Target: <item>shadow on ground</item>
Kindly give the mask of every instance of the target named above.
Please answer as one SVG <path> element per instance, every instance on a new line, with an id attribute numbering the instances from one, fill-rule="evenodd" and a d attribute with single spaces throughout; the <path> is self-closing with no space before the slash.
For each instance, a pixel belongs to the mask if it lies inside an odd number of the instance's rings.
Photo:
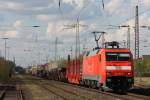
<path id="1" fill-rule="evenodd" d="M 130 90 L 129 89 L 129 93 L 132 93 L 140 95 L 149 96 L 150 96 L 150 87 L 146 88 L 134 88 Z"/>

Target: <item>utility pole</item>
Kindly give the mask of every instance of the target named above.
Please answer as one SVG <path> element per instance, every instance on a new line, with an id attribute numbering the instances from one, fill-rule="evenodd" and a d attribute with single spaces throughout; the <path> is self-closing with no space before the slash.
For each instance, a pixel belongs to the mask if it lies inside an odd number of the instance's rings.
<path id="1" fill-rule="evenodd" d="M 85 37 L 83 44 L 83 52 L 84 54 L 87 50 L 86 44 L 87 40 Z"/>
<path id="2" fill-rule="evenodd" d="M 55 42 L 55 63 L 57 60 L 57 47 L 58 41 L 58 37 L 56 37 Z"/>
<path id="3" fill-rule="evenodd" d="M 6 56 L 8 56 L 8 60 L 9 60 L 10 48 L 11 47 L 5 47 L 8 49 L 7 53 L 8 51 L 8 55 Z"/>
<path id="4" fill-rule="evenodd" d="M 65 25 L 66 28 L 63 29 L 70 29 L 75 28 L 76 30 L 75 43 L 75 59 L 77 60 L 80 55 L 80 27 L 85 27 L 88 25 L 83 25 L 79 23 L 79 16 L 77 19 L 77 23 L 72 25 Z"/>
<path id="5" fill-rule="evenodd" d="M 102 45 L 101 43 L 102 47 L 103 49 L 105 45 L 105 36 L 104 36 L 106 32 L 101 32 L 102 36 Z"/>
<path id="6" fill-rule="evenodd" d="M 72 60 L 73 52 L 72 54 L 73 50 L 72 45 L 70 48 L 70 55 L 71 53 L 70 57 Z"/>
<path id="7" fill-rule="evenodd" d="M 5 56 L 4 57 L 6 61 L 6 52 L 7 40 L 9 38 L 3 38 L 5 41 Z"/>
<path id="8" fill-rule="evenodd" d="M 0 57 L 2 57 L 2 53 L 0 49 Z"/>
<path id="9" fill-rule="evenodd" d="M 130 25 L 128 28 L 127 41 L 127 48 L 131 49 L 130 48 Z"/>
<path id="10" fill-rule="evenodd" d="M 14 63 L 16 62 L 15 57 L 13 57 Z"/>
<path id="11" fill-rule="evenodd" d="M 135 24 L 135 55 L 134 55 L 136 60 L 137 59 L 139 58 L 139 21 L 138 8 L 138 4 L 136 7 L 136 11 L 135 9 L 136 13 Z"/>
<path id="12" fill-rule="evenodd" d="M 80 55 L 80 36 L 79 31 L 80 33 L 79 29 L 80 31 L 79 26 L 80 28 L 79 18 L 77 18 L 77 22 L 74 26 L 73 24 L 73 28 L 76 28 L 76 36 L 75 43 L 76 43 L 75 47 L 76 45 L 75 50 L 75 59 L 77 60 Z"/>
<path id="13" fill-rule="evenodd" d="M 76 60 L 80 55 L 80 40 L 79 29 L 80 31 L 79 26 L 79 19 L 77 18 L 76 31 L 76 40 L 77 38 L 76 43 Z"/>

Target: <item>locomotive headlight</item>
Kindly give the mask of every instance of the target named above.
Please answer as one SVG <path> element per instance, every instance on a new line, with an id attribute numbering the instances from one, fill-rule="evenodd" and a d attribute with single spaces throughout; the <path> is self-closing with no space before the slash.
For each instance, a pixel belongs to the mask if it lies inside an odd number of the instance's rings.
<path id="1" fill-rule="evenodd" d="M 121 66 L 121 69 L 124 70 L 131 70 L 131 66 Z"/>
<path id="2" fill-rule="evenodd" d="M 131 70 L 131 66 L 106 66 L 106 70 Z"/>
<path id="3" fill-rule="evenodd" d="M 106 66 L 106 70 L 116 70 L 118 68 L 115 66 Z"/>

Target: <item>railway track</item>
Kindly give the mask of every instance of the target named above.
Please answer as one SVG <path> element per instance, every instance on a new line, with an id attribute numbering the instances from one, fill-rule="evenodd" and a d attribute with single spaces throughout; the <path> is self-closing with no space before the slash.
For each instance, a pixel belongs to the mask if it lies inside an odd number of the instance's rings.
<path id="1" fill-rule="evenodd" d="M 18 90 L 17 93 L 17 100 L 25 100 L 24 94 L 22 90 Z"/>
<path id="2" fill-rule="evenodd" d="M 50 82 L 46 83 L 48 82 L 44 83 L 41 81 L 42 83 L 48 86 L 50 85 L 50 86 L 61 90 L 72 95 L 77 96 L 80 98 L 87 100 L 92 100 L 92 99 L 84 95 L 77 93 L 76 93 L 71 90 L 64 89 L 64 88 L 56 85 L 55 83 L 55 85 L 53 84 L 48 83 Z"/>
<path id="3" fill-rule="evenodd" d="M 2 90 L 1 89 L 0 96 L 0 100 L 3 100 L 5 96 L 6 93 L 6 89 Z"/>
<path id="4" fill-rule="evenodd" d="M 39 83 L 35 82 L 34 83 L 38 85 L 49 92 L 63 99 L 64 100 L 73 100 L 71 99 L 77 100 L 81 99 L 82 100 L 93 100 L 91 99 L 90 99 L 84 96 L 82 96 L 78 94 L 67 90 L 60 87 L 56 86 L 52 84 L 47 84 L 47 81 L 46 83 L 41 80 L 39 80 Z"/>
<path id="5" fill-rule="evenodd" d="M 54 81 L 57 82 L 59 84 L 67 85 L 78 88 L 83 89 L 89 91 L 91 91 L 96 92 L 101 94 L 110 96 L 123 100 L 150 100 L 150 97 L 148 96 L 139 95 L 132 93 L 122 94 L 118 94 L 111 92 L 105 92 L 98 90 L 84 87 L 76 85 L 74 85 L 62 82 Z"/>
<path id="6" fill-rule="evenodd" d="M 56 88 L 63 90 L 64 92 L 71 93 L 72 94 L 80 97 L 84 99 L 82 100 L 93 100 L 92 97 L 88 97 L 88 95 L 85 95 L 84 93 L 84 95 L 76 93 L 71 90 L 67 90 L 63 88 L 61 87 L 63 86 L 58 86 L 54 85 L 55 83 L 61 85 L 67 85 L 68 87 L 68 85 L 72 87 L 79 88 L 87 91 L 91 91 L 96 93 L 100 93 L 106 96 L 107 94 L 107 96 L 111 96 L 111 97 L 115 98 L 115 100 L 117 99 L 122 100 L 130 100 L 125 98 L 119 96 L 119 95 L 112 94 L 107 92 L 102 92 L 98 90 L 84 87 L 70 84 L 56 81 L 53 81 L 53 83 L 49 82 L 47 82 L 47 85 L 49 85 Z M 44 84 L 46 84 L 45 82 Z"/>
<path id="7" fill-rule="evenodd" d="M 3 85 L 5 86 L 1 86 L 0 91 L 0 100 L 25 100 L 24 95 L 22 90 L 20 89 L 17 90 L 16 87 L 16 85 L 7 85 L 9 86 Z"/>
<path id="8" fill-rule="evenodd" d="M 83 100 L 87 99 L 85 100 L 99 100 L 97 99 L 91 99 L 93 98 L 89 96 L 91 95 L 87 95 L 89 94 L 85 92 L 86 93 L 81 93 L 81 94 L 77 92 L 84 90 L 85 91 L 89 91 L 93 93 L 95 93 L 96 96 L 100 96 L 99 95 L 106 97 L 108 96 L 115 99 L 111 99 L 112 100 L 150 100 L 149 97 L 150 96 L 137 95 L 139 94 L 132 93 L 130 92 L 126 94 L 119 94 L 112 92 L 105 92 L 98 90 L 94 89 L 81 86 L 71 84 L 57 81 L 49 80 L 45 80 L 44 78 L 44 80 L 40 78 L 36 79 L 35 77 L 35 81 L 38 81 L 38 83 L 33 82 L 36 84 L 37 84 L 44 89 L 63 99 L 64 100 L 72 100 L 67 96 L 65 94 L 66 93 L 70 95 L 82 98 Z M 74 91 L 73 92 L 73 88 L 75 90 L 76 89 L 77 91 L 76 92 Z M 64 92 L 64 95 L 59 93 L 60 90 L 62 94 Z M 78 100 L 80 100 L 79 98 Z M 107 99 L 109 100 L 111 100 L 109 99 Z"/>
<path id="9" fill-rule="evenodd" d="M 35 84 L 45 90 L 50 94 L 53 94 L 58 97 L 62 99 L 63 100 L 70 100 L 65 96 L 61 95 L 53 90 L 52 90 L 47 86 L 41 83 L 42 81 L 41 80 L 43 79 L 36 79 L 32 77 L 33 78 L 30 78 L 26 77 L 29 78 L 25 80 L 31 83 Z"/>

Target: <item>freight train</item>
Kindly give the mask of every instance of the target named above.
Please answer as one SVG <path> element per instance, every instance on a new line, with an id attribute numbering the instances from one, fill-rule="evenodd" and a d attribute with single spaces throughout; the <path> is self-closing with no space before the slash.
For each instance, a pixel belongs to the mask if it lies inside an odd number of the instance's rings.
<path id="1" fill-rule="evenodd" d="M 96 48 L 84 54 L 85 55 L 81 58 L 83 59 L 77 60 L 78 59 L 72 60 L 71 61 L 70 56 L 68 56 L 68 60 L 67 65 L 65 68 L 55 68 L 50 71 L 47 72 L 46 75 L 44 74 L 44 78 L 46 76 L 46 78 L 55 80 L 68 82 L 71 83 L 98 89 L 99 88 L 103 90 L 110 89 L 114 91 L 125 92 L 133 86 L 134 82 L 134 73 L 133 58 L 132 54 L 130 50 L 126 48 L 120 48 L 118 42 L 108 42 L 106 43 L 105 44 L 105 48 Z"/>

